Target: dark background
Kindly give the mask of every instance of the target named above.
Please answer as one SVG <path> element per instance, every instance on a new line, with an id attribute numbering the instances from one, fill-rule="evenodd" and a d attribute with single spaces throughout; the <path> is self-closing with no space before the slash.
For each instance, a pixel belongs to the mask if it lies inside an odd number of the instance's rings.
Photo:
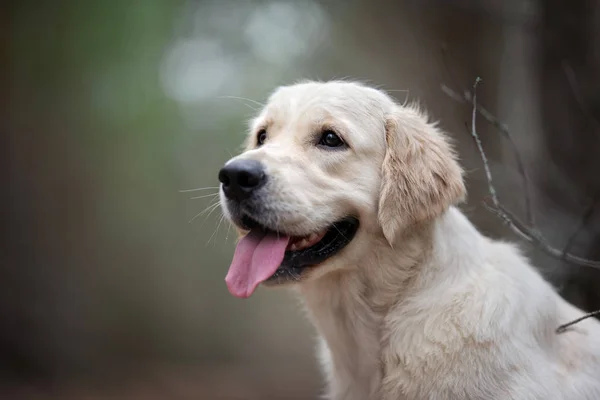
<path id="1" fill-rule="evenodd" d="M 44 1 L 23 0 L 6 2 L 0 16 L 1 81 L 0 156 L 2 241 L 0 247 L 0 399 L 316 399 L 322 384 L 314 354 L 315 336 L 296 300 L 288 292 L 260 290 L 250 301 L 230 297 L 223 281 L 232 254 L 234 236 L 220 220 L 219 208 L 188 221 L 216 201 L 217 170 L 237 150 L 256 104 L 242 96 L 262 103 L 274 87 L 301 79 L 357 78 L 389 90 L 400 101 L 418 99 L 455 139 L 468 179 L 469 199 L 463 209 L 482 231 L 496 238 L 519 239 L 481 204 L 487 192 L 481 160 L 465 125 L 471 119 L 471 105 L 453 100 L 440 89 L 443 84 L 460 93 L 471 88 L 476 77 L 482 77 L 477 100 L 508 127 L 531 178 L 531 199 L 538 229 L 553 246 L 590 259 L 600 259 L 600 212 L 593 212 L 600 195 L 600 4 L 595 1 L 440 0 L 402 1 L 252 1 L 232 0 Z M 510 143 L 481 116 L 478 126 L 502 203 L 522 218 L 525 214 L 524 188 Z M 522 244 L 536 264 L 567 298 L 586 310 L 600 309 L 599 271 L 552 259 L 533 246 Z M 179 190 L 212 187 L 201 191 L 183 193 Z"/>

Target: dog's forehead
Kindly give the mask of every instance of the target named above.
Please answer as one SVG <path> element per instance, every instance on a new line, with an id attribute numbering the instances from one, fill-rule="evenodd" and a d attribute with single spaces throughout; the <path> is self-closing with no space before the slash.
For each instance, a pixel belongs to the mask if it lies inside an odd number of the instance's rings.
<path id="1" fill-rule="evenodd" d="M 267 104 L 267 109 L 275 111 L 286 111 L 290 113 L 304 113 L 310 110 L 317 114 L 321 113 L 334 112 L 342 113 L 347 112 L 366 114 L 377 116 L 385 107 L 388 99 L 384 93 L 372 88 L 353 83 L 343 82 L 331 82 L 323 83 L 311 82 L 278 88 L 271 96 Z"/>
<path id="2" fill-rule="evenodd" d="M 265 107 L 259 116 L 253 123 L 254 128 L 260 127 L 267 127 L 276 130 L 286 125 L 293 125 L 297 127 L 320 125 L 343 125 L 362 130 L 373 130 L 383 127 L 385 116 L 393 105 L 393 101 L 384 93 L 378 90 L 358 84 L 343 82 L 331 82 L 323 83 L 311 82 L 278 88 L 270 97 Z"/>

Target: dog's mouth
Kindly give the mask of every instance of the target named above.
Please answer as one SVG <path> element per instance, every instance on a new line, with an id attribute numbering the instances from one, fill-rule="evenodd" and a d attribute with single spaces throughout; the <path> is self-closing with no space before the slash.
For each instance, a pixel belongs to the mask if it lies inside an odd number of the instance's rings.
<path id="1" fill-rule="evenodd" d="M 232 295 L 244 298 L 249 297 L 261 282 L 276 283 L 293 280 L 299 280 L 303 272 L 307 268 L 317 266 L 336 254 L 349 244 L 358 230 L 359 223 L 356 217 L 347 217 L 320 231 L 311 233 L 305 236 L 289 236 L 283 232 L 269 229 L 250 217 L 244 216 L 241 221 L 244 228 L 250 232 L 239 241 L 226 280 L 228 288 Z"/>

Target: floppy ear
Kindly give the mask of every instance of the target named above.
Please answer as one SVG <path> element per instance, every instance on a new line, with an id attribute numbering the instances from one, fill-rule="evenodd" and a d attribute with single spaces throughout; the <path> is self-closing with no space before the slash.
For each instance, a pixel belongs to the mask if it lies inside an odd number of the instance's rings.
<path id="1" fill-rule="evenodd" d="M 443 133 L 433 124 L 428 122 L 426 117 L 415 107 L 398 107 L 394 114 L 387 117 L 385 137 L 387 146 L 382 168 L 382 178 L 379 203 L 378 218 L 387 241 L 392 245 L 400 232 L 414 224 L 432 219 L 442 214 L 450 205 L 458 203 L 464 199 L 466 192 L 462 176 L 462 171 L 455 154 Z"/>

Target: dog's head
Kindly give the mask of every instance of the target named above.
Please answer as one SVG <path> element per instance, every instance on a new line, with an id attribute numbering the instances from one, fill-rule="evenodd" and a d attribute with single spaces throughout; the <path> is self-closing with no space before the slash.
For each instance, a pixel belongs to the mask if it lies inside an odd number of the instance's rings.
<path id="1" fill-rule="evenodd" d="M 378 241 L 393 246 L 403 232 L 415 225 L 431 220 L 462 199 L 465 193 L 461 169 L 445 136 L 414 107 L 400 106 L 382 91 L 351 82 L 308 82 L 280 88 L 273 93 L 261 113 L 252 123 L 244 152 L 228 161 L 219 173 L 221 203 L 225 216 L 236 225 L 242 236 L 239 242 L 226 280 L 231 293 L 239 297 L 249 297 L 260 282 L 278 284 L 317 278 L 333 270 L 360 263 L 360 256 Z"/>

